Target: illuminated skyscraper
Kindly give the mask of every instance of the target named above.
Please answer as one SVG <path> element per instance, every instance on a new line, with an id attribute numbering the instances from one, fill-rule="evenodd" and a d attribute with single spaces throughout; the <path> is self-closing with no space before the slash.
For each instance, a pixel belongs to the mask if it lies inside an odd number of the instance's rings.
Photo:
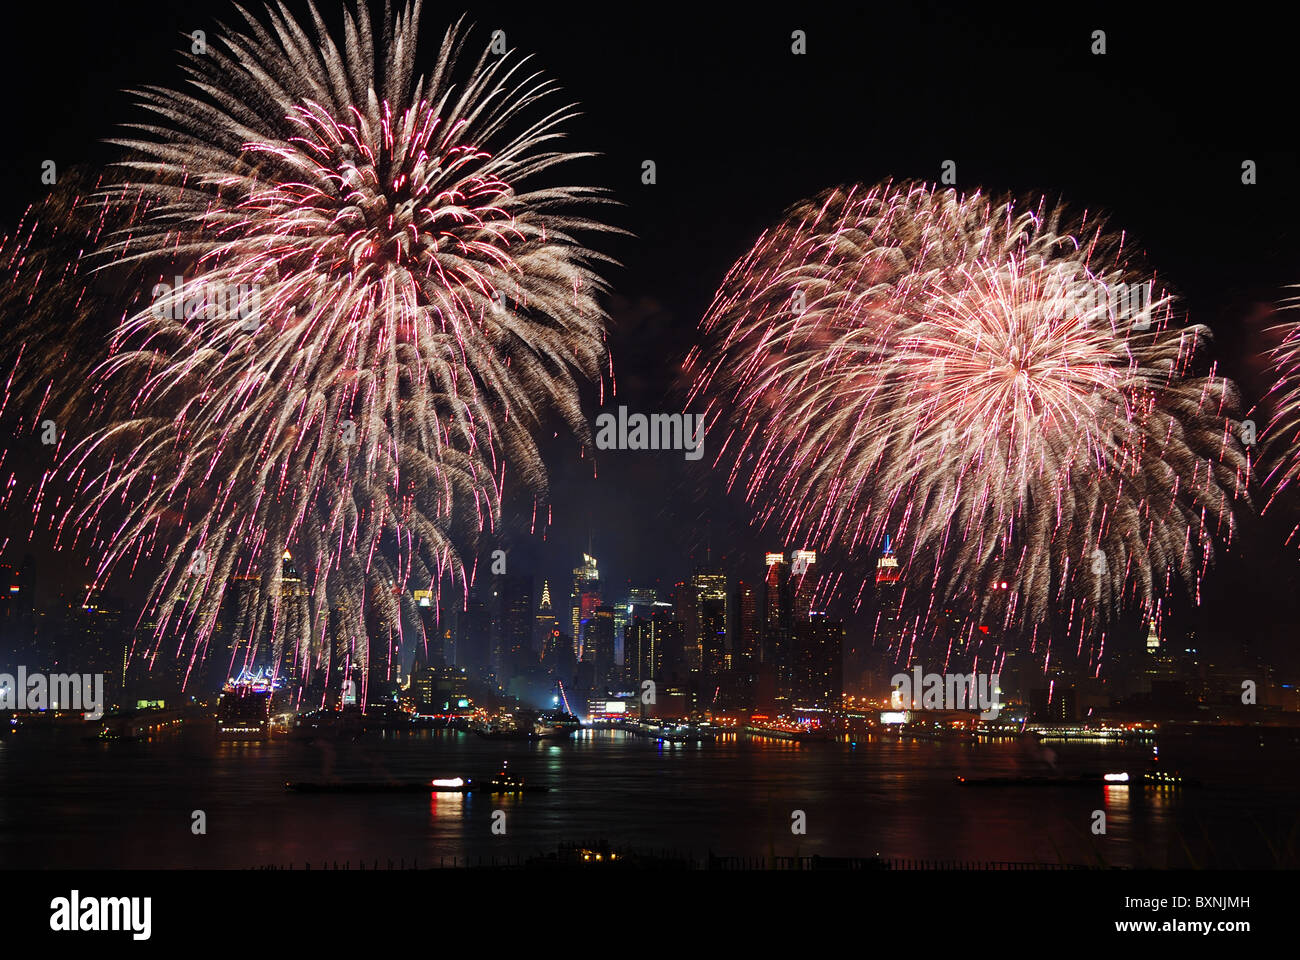
<path id="1" fill-rule="evenodd" d="M 1155 620 L 1150 618 L 1148 632 L 1145 645 L 1147 653 L 1153 655 L 1159 655 L 1161 646 L 1161 641 Z"/>
<path id="2" fill-rule="evenodd" d="M 582 565 L 573 569 L 573 585 L 570 601 L 572 634 L 575 646 L 575 659 L 583 660 L 582 637 L 583 639 L 582 622 L 590 617 L 594 611 L 600 604 L 600 584 L 596 558 L 584 552 Z"/>
<path id="3" fill-rule="evenodd" d="M 558 628 L 559 622 L 555 615 L 549 588 L 549 581 L 544 580 L 541 598 L 534 620 L 534 648 L 540 657 L 544 654 L 554 631 Z"/>
<path id="4" fill-rule="evenodd" d="M 666 688 L 673 680 L 670 663 L 673 650 L 682 648 L 681 626 L 667 609 L 661 608 L 647 616 L 636 616 L 630 626 L 631 642 L 629 656 L 632 666 L 631 679 L 635 681 L 639 690 L 642 681 L 652 680 L 661 688 Z"/>
<path id="5" fill-rule="evenodd" d="M 274 651 L 272 657 L 276 675 L 291 681 L 301 673 L 306 661 L 313 653 L 313 643 L 309 591 L 288 550 L 283 552 L 276 608 L 271 611 L 272 625 L 270 631 Z"/>
<path id="6" fill-rule="evenodd" d="M 813 570 L 817 558 L 814 550 L 792 550 L 790 560 L 790 591 L 792 599 L 792 619 L 795 624 L 806 621 L 810 618 L 812 595 L 816 580 Z"/>
<path id="7" fill-rule="evenodd" d="M 764 585 L 764 626 L 758 687 L 761 692 L 758 696 L 756 706 L 763 711 L 773 715 L 783 714 L 789 707 L 792 628 L 793 621 L 789 589 L 789 571 L 784 552 L 768 552 L 765 557 L 766 569 Z"/>
<path id="8" fill-rule="evenodd" d="M 765 637 L 770 640 L 789 628 L 790 621 L 787 570 L 784 554 L 768 552 L 765 557 L 766 571 L 764 585 Z M 765 653 L 763 660 L 769 660 L 770 656 Z"/>
<path id="9" fill-rule="evenodd" d="M 635 679 L 633 666 L 635 655 L 631 650 L 633 642 L 631 629 L 634 619 L 639 616 L 649 616 L 657 603 L 657 589 L 652 588 L 630 588 L 626 598 L 615 606 L 615 662 L 623 667 L 625 676 L 630 679 Z"/>
<path id="10" fill-rule="evenodd" d="M 759 662 L 761 637 L 759 626 L 756 591 L 752 583 L 738 581 L 735 593 L 735 629 L 732 635 L 730 658 L 732 667 L 749 671 L 754 669 Z"/>
<path id="11" fill-rule="evenodd" d="M 901 638 L 902 628 L 901 610 L 902 588 L 900 567 L 893 550 L 890 537 L 886 536 L 882 552 L 876 563 L 875 588 L 876 613 L 875 634 L 877 645 L 896 649 Z"/>
<path id="12" fill-rule="evenodd" d="M 694 641 L 698 649 L 696 656 L 700 678 L 704 684 L 705 702 L 709 703 L 725 669 L 728 649 L 727 594 L 727 575 L 717 568 L 706 566 L 697 568 L 692 580 L 698 614 L 697 636 Z"/>

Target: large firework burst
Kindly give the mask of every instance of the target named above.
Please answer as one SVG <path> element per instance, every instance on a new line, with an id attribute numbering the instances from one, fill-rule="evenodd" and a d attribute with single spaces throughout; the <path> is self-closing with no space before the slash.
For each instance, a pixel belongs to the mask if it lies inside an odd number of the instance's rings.
<path id="1" fill-rule="evenodd" d="M 258 605 L 249 624 L 272 623 L 278 669 L 306 672 L 324 664 L 326 628 L 344 631 L 364 685 L 367 610 L 391 627 L 400 623 L 402 599 L 448 575 L 465 579 L 461 545 L 496 522 L 507 472 L 540 489 L 546 476 L 530 431 L 553 412 L 582 432 L 577 381 L 600 378 L 605 346 L 597 258 L 572 233 L 597 226 L 577 212 L 601 193 L 585 186 L 535 186 L 538 176 L 575 157 L 555 143 L 573 108 L 548 105 L 555 89 L 513 56 L 476 51 L 464 69 L 465 33 L 448 29 L 430 76 L 414 76 L 419 2 L 385 18 L 377 37 L 364 3 L 346 12 L 341 46 L 314 11 L 306 29 L 279 8 L 187 57 L 188 89 L 148 88 L 138 96 L 155 118 L 124 138 L 123 181 L 101 195 L 107 207 L 128 203 L 147 211 L 102 251 L 114 261 L 148 264 L 155 272 L 149 302 L 122 321 L 94 388 L 111 421 L 68 451 L 61 465 L 87 498 L 86 507 L 58 518 L 60 530 L 93 543 L 101 558 L 97 578 L 154 554 L 163 562 L 148 607 L 159 638 L 176 637 L 194 661 L 204 653 L 231 578 L 256 578 Z M 304 600 L 285 583 L 287 550 L 310 587 L 311 616 L 289 615 Z"/>
<path id="2" fill-rule="evenodd" d="M 941 597 L 982 604 L 993 583 L 1010 585 L 1007 620 L 1037 626 L 1058 611 L 1087 628 L 1130 601 L 1149 608 L 1175 577 L 1195 586 L 1212 556 L 1215 536 L 1232 533 L 1232 499 L 1244 493 L 1245 456 L 1228 422 L 1236 403 L 1232 384 L 1194 366 L 1206 329 L 1182 323 L 1170 298 L 1100 223 L 1066 223 L 1062 209 L 904 183 L 834 189 L 796 206 L 731 269 L 703 322 L 707 345 L 688 359 L 697 395 L 709 398 L 708 420 L 727 425 L 720 458 L 765 522 L 810 545 L 864 549 L 892 534 L 911 552 L 910 575 Z"/>

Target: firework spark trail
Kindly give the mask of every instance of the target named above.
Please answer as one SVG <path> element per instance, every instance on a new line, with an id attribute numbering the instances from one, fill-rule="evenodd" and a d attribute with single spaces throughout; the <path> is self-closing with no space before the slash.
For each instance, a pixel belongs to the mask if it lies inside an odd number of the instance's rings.
<path id="1" fill-rule="evenodd" d="M 1287 319 L 1272 326 L 1269 333 L 1278 339 L 1275 345 L 1267 350 L 1269 372 L 1273 381 L 1266 392 L 1263 407 L 1269 419 L 1261 434 L 1261 484 L 1265 491 L 1264 511 L 1273 510 L 1293 490 L 1300 479 L 1300 322 Z M 1300 298 L 1291 298 L 1282 304 L 1282 315 L 1286 315 L 1300 306 Z M 1300 523 L 1290 529 L 1287 541 L 1294 542 L 1300 532 Z"/>
<path id="2" fill-rule="evenodd" d="M 273 640 L 277 664 L 297 661 L 304 676 L 326 665 L 329 615 L 338 612 L 365 695 L 367 585 L 371 610 L 398 631 L 411 586 L 430 587 L 449 575 L 468 588 L 460 547 L 497 524 L 507 465 L 524 483 L 544 494 L 546 474 L 532 435 L 542 418 L 556 413 L 585 437 L 578 381 L 599 381 L 606 358 L 600 256 L 580 245 L 573 232 L 608 229 L 579 213 L 604 195 L 590 186 L 534 187 L 536 177 L 578 156 L 556 146 L 573 107 L 548 105 L 555 89 L 513 55 L 478 54 L 468 71 L 457 61 L 467 42 L 459 24 L 446 31 L 432 75 L 414 78 L 418 2 L 373 28 L 364 3 L 344 12 L 342 48 L 314 10 L 307 28 L 271 8 L 200 55 L 186 55 L 190 92 L 150 86 L 137 94 L 153 118 L 116 142 L 127 150 L 120 183 L 99 197 L 106 210 L 129 201 L 143 212 L 100 251 L 107 260 L 154 269 L 153 300 L 121 321 L 93 385 L 108 422 L 64 453 L 60 470 L 77 481 L 84 503 L 57 522 L 63 535 L 98 551 L 97 582 L 159 554 L 163 563 L 147 608 L 159 641 L 168 636 L 185 638 L 192 668 L 206 652 L 230 577 L 257 577 L 261 587 L 253 623 L 299 624 Z M 287 618 L 280 609 L 283 552 L 290 551 L 311 587 L 311 617 Z"/>
<path id="3" fill-rule="evenodd" d="M 909 546 L 908 578 L 929 585 L 942 601 L 961 597 L 981 613 L 993 581 L 1009 581 L 1003 621 L 1040 630 L 1054 610 L 1075 597 L 1086 602 L 1079 629 L 1088 633 L 1129 603 L 1149 608 L 1175 577 L 1194 588 L 1214 553 L 1215 538 L 1232 536 L 1232 501 L 1244 497 L 1248 463 L 1229 421 L 1238 403 L 1232 383 L 1196 368 L 1208 330 L 1184 323 L 1173 302 L 1100 222 L 1065 222 L 1061 208 L 905 183 L 833 189 L 795 207 L 730 270 L 702 323 L 706 343 L 687 358 L 694 398 L 706 401 L 709 421 L 729 424 L 717 459 L 757 511 L 757 521 L 820 549 L 836 544 L 858 554 L 892 536 Z M 1111 291 L 1152 290 L 1133 317 L 1117 315 Z"/>

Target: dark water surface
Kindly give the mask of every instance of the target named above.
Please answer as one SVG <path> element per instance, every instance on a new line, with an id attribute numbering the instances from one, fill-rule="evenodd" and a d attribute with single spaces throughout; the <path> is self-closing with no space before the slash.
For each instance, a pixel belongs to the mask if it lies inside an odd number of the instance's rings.
<path id="1" fill-rule="evenodd" d="M 1294 867 L 1300 808 L 1300 731 L 1237 729 L 1161 735 L 1160 765 L 1204 781 L 1201 787 L 1162 792 L 1124 787 L 962 788 L 954 778 L 1046 773 L 1042 752 L 1025 742 L 971 743 L 884 740 L 806 744 L 728 739 L 700 745 L 664 745 L 612 731 L 583 731 L 568 743 L 510 743 L 445 731 L 421 731 L 342 742 L 219 743 L 196 729 L 139 743 L 90 743 L 69 732 L 23 732 L 0 740 L 0 868 L 227 868 L 331 862 L 418 861 L 421 867 L 464 857 L 505 860 L 554 851 L 560 843 L 602 840 L 623 848 L 672 851 L 701 860 L 711 853 L 747 857 L 814 855 L 1159 867 Z M 481 777 L 495 773 L 505 758 L 514 772 L 551 791 L 510 797 L 440 794 L 298 795 L 283 790 L 285 780 Z M 1050 744 L 1065 773 L 1146 770 L 1150 745 Z M 1092 835 L 1092 811 L 1106 811 L 1107 836 Z M 207 812 L 207 835 L 191 833 L 193 810 Z M 506 811 L 506 836 L 491 834 L 493 810 Z M 807 835 L 791 835 L 794 810 L 806 814 Z"/>

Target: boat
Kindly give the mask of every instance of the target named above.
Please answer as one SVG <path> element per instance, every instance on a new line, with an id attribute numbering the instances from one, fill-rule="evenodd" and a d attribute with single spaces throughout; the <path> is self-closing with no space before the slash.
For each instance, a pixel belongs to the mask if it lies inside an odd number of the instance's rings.
<path id="1" fill-rule="evenodd" d="M 263 741 L 269 739 L 270 706 L 273 689 L 270 684 L 259 681 L 250 681 L 242 678 L 226 685 L 219 701 L 216 730 L 218 740 L 237 741 Z"/>
<path id="2" fill-rule="evenodd" d="M 535 713 L 520 710 L 514 713 L 502 712 L 478 719 L 472 723 L 471 728 L 478 736 L 488 739 L 516 740 L 565 739 L 581 726 L 581 721 L 572 714 L 556 711 Z"/>
<path id="3" fill-rule="evenodd" d="M 1175 788 L 1201 785 L 1197 781 L 1187 779 L 1176 773 L 1163 771 L 1149 771 L 1132 775 L 1126 772 L 1118 772 L 1102 774 L 1088 773 L 1072 776 L 1049 776 L 1041 775 L 1031 776 L 970 778 L 959 776 L 955 780 L 960 786 L 997 787 L 1023 786 L 1028 787 L 1042 786 L 1059 787 L 1082 786 L 1130 786 L 1150 788 Z"/>
<path id="4" fill-rule="evenodd" d="M 478 793 L 495 794 L 536 793 L 549 792 L 549 787 L 527 784 L 523 779 L 510 774 L 504 762 L 501 772 L 482 781 L 463 777 L 437 778 L 431 780 L 399 781 L 286 781 L 285 790 L 301 793 Z"/>
<path id="5" fill-rule="evenodd" d="M 470 729 L 478 736 L 489 739 L 500 739 L 504 740 L 527 739 L 531 738 L 531 731 L 527 726 L 521 725 L 511 712 L 503 710 L 491 715 L 481 714 L 470 721 Z"/>
<path id="6" fill-rule="evenodd" d="M 569 737 L 573 732 L 581 727 L 581 721 L 575 716 L 569 713 L 560 711 L 547 711 L 539 714 L 533 724 L 533 739 L 563 739 Z"/>

